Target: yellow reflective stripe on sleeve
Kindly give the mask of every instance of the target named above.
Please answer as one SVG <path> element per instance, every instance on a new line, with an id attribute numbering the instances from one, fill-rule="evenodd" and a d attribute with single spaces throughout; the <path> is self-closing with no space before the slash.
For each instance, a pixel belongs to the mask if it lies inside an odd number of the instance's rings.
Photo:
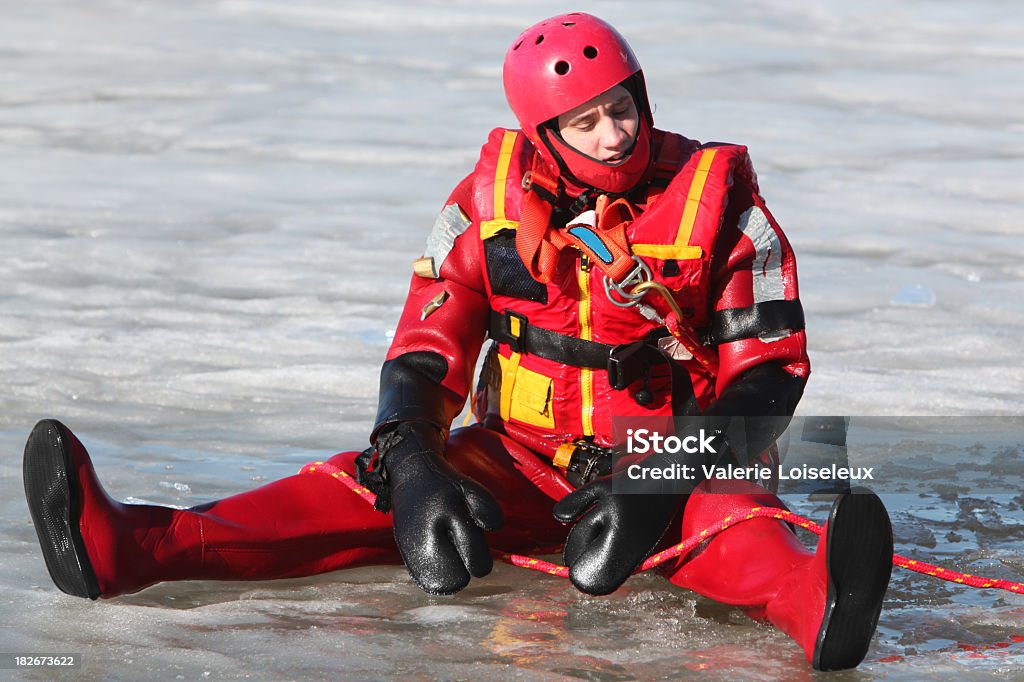
<path id="1" fill-rule="evenodd" d="M 675 242 L 676 247 L 688 245 L 692 234 L 706 181 L 713 161 L 715 157 L 716 149 L 703 149 L 689 189 Z"/>
<path id="2" fill-rule="evenodd" d="M 592 340 L 591 299 L 589 276 L 589 268 L 585 268 L 582 263 L 578 275 L 578 281 L 580 293 L 579 311 L 580 339 L 588 341 Z M 593 421 L 594 402 L 593 393 L 593 371 L 589 368 L 580 368 L 581 400 L 581 414 L 583 435 L 589 436 L 594 434 Z"/>
<path id="3" fill-rule="evenodd" d="M 514 146 L 518 135 L 516 131 L 508 131 L 504 132 L 496 167 L 494 185 L 494 220 L 505 221 L 505 195 L 507 178 Z"/>

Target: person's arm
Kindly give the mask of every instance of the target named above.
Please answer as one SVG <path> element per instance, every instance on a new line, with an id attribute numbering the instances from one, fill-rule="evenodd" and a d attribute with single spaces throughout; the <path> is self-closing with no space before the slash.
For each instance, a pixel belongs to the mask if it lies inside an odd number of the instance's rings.
<path id="1" fill-rule="evenodd" d="M 720 459 L 717 463 L 744 466 L 753 461 L 780 436 L 787 426 L 802 395 L 810 370 L 806 349 L 803 308 L 800 302 L 795 256 L 788 240 L 761 198 L 751 166 L 747 163 L 738 167 L 712 262 L 711 313 L 711 339 L 717 348 L 719 363 L 715 400 L 701 413 L 706 417 L 718 419 L 719 424 L 730 418 L 742 418 L 742 438 L 719 444 Z"/>
<path id="2" fill-rule="evenodd" d="M 473 232 L 477 227 L 470 215 L 472 183 L 469 177 L 456 188 L 437 219 L 425 253 L 417 263 L 400 321 L 381 373 L 378 413 L 371 437 L 378 456 L 373 468 L 383 506 L 392 508 L 395 540 L 415 583 L 431 594 L 451 594 L 467 586 L 471 576 L 481 577 L 491 571 L 492 561 L 482 530 L 495 530 L 502 525 L 502 511 L 487 490 L 455 471 L 443 456 L 451 422 L 462 408 L 471 387 L 473 369 L 487 329 L 488 305 L 481 270 L 480 241 Z"/>

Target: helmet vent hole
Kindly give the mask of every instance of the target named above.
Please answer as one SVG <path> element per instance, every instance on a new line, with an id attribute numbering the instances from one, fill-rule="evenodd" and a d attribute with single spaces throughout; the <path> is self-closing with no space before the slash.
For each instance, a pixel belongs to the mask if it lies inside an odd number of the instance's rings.
<path id="1" fill-rule="evenodd" d="M 536 46 L 542 43 L 544 39 L 544 35 L 542 34 L 536 38 L 535 42 Z"/>
<path id="2" fill-rule="evenodd" d="M 513 50 L 518 50 L 520 46 L 521 46 L 523 41 L 519 41 L 513 46 Z"/>
<path id="3" fill-rule="evenodd" d="M 584 56 L 589 59 L 593 59 L 597 57 L 599 51 L 595 47 L 591 46 L 586 46 L 583 51 Z"/>
<path id="4" fill-rule="evenodd" d="M 563 22 L 563 26 L 568 27 L 572 27 L 576 25 L 575 22 Z"/>
<path id="5" fill-rule="evenodd" d="M 570 70 L 570 64 L 565 61 L 560 61 L 555 64 L 554 68 L 555 72 L 559 75 L 566 75 Z"/>

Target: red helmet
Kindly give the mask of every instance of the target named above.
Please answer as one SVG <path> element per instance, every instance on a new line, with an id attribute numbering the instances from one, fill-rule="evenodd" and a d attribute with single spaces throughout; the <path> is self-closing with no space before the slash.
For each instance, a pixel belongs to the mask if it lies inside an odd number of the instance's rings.
<path id="1" fill-rule="evenodd" d="M 650 130 L 653 124 L 641 67 L 627 42 L 614 28 L 599 18 L 583 13 L 570 13 L 544 20 L 525 30 L 513 43 L 506 54 L 503 70 L 504 86 L 506 97 L 524 132 L 554 170 L 582 184 L 614 193 L 625 192 L 639 182 L 650 166 Z M 546 129 L 545 123 L 620 84 L 624 84 L 632 94 L 641 117 L 636 143 L 629 159 L 615 167 L 578 152 L 561 140 L 557 132 Z"/>

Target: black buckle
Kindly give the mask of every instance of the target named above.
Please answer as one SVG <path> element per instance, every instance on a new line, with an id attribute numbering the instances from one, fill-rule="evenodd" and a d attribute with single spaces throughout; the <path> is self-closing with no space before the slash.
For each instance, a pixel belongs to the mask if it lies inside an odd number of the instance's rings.
<path id="1" fill-rule="evenodd" d="M 355 458 L 356 476 L 356 482 L 377 495 L 374 507 L 378 511 L 386 513 L 391 509 L 391 503 L 390 486 L 384 469 L 375 447 L 371 446 Z"/>
<path id="2" fill-rule="evenodd" d="M 622 390 L 645 374 L 648 364 L 645 351 L 646 342 L 642 340 L 616 346 L 610 351 L 607 365 L 608 381 L 613 390 Z"/>
<path id="3" fill-rule="evenodd" d="M 525 315 L 505 308 L 503 316 L 503 332 L 512 351 L 516 353 L 527 353 L 526 342 L 528 319 Z M 519 329 L 520 333 L 516 335 L 512 333 L 512 321 L 514 317 L 519 323 Z"/>
<path id="4" fill-rule="evenodd" d="M 579 488 L 597 478 L 612 473 L 612 450 L 598 446 L 586 441 L 578 441 L 564 473 L 565 477 L 575 488 Z"/>

